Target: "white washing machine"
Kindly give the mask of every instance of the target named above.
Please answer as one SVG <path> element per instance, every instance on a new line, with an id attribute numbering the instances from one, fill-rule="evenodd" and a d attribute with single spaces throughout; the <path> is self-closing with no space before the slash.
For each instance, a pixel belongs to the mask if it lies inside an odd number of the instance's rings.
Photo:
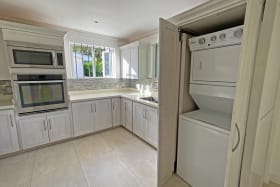
<path id="1" fill-rule="evenodd" d="M 225 172 L 226 168 L 227 151 L 229 135 L 229 130 L 231 118 L 216 113 L 212 114 L 198 110 L 194 112 L 184 114 L 180 116 L 179 131 L 177 165 L 177 174 L 180 176 L 193 187 L 223 187 L 224 185 Z M 227 129 L 221 128 L 222 127 L 227 127 Z"/>
<path id="2" fill-rule="evenodd" d="M 199 108 L 199 110 L 181 115 L 179 122 L 177 165 L 177 174 L 194 187 L 223 187 L 225 178 L 229 135 L 230 134 L 231 118 L 237 78 L 239 62 L 240 49 L 243 30 L 243 26 L 239 26 L 233 28 L 205 35 L 192 38 L 188 41 L 192 52 L 192 58 L 189 89 L 190 87 L 190 94 Z"/>

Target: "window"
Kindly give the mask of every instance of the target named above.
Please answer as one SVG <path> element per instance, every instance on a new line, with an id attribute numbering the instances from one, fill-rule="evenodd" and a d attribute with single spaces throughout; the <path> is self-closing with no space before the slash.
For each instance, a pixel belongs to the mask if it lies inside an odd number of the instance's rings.
<path id="1" fill-rule="evenodd" d="M 75 43 L 71 43 L 70 46 L 72 58 L 72 69 L 74 77 L 79 78 L 86 78 L 107 77 L 113 77 L 114 71 L 113 66 L 114 68 L 113 63 L 115 63 L 115 50 L 116 49 L 107 47 L 92 45 Z"/>

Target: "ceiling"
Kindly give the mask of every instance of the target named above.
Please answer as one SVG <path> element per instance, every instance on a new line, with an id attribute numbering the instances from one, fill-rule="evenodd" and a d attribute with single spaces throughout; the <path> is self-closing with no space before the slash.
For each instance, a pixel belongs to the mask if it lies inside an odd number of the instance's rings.
<path id="1" fill-rule="evenodd" d="M 158 19 L 161 17 L 166 19 L 206 2 L 207 0 L 123 0 L 0 0 L 0 18 L 7 20 L 13 20 L 18 22 L 29 23 L 35 25 L 48 25 L 61 27 L 100 34 L 122 39 L 133 40 L 133 38 L 138 38 L 156 30 L 158 26 Z M 99 23 L 94 23 L 96 21 Z"/>

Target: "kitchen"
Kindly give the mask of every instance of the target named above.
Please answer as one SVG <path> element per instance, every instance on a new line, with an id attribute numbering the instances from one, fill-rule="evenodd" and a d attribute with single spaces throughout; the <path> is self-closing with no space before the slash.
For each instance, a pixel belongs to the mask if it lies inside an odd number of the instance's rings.
<path id="1" fill-rule="evenodd" d="M 219 1 L 202 1 L 190 1 L 180 4 L 171 3 L 162 6 L 162 10 L 148 14 L 143 19 L 151 16 L 152 30 L 145 30 L 146 25 L 136 24 L 139 30 L 131 31 L 138 13 L 136 5 L 128 4 L 135 13 L 125 14 L 121 10 L 109 15 L 126 23 L 122 25 L 111 24 L 103 25 L 108 15 L 100 13 L 101 17 L 91 20 L 93 29 L 79 23 L 83 15 L 75 12 L 77 17 L 68 18 L 52 24 L 26 13 L 32 5 L 28 3 L 21 8 L 3 1 L 0 29 L 0 82 L 1 86 L 0 109 L 0 186 L 182 186 L 209 187 L 226 186 L 275 186 L 279 183 L 277 141 L 279 131 L 277 113 L 280 107 L 274 104 L 279 100 L 277 54 L 277 38 L 280 4 L 278 0 L 256 2 L 252 0 Z M 196 136 L 204 131 L 193 130 L 200 125 L 205 127 L 210 134 L 203 134 L 198 140 Z M 110 4 L 97 3 L 97 7 L 105 10 L 115 8 Z M 51 8 L 42 2 L 38 7 Z M 135 20 L 131 19 L 127 20 L 128 15 L 135 16 Z M 83 9 L 87 6 L 89 2 L 84 2 Z M 74 24 L 70 26 L 68 20 L 72 20 Z M 64 9 L 65 13 L 71 13 L 68 9 Z M 221 131 L 225 139 L 220 139 Z M 145 6 L 138 2 L 139 7 Z"/>

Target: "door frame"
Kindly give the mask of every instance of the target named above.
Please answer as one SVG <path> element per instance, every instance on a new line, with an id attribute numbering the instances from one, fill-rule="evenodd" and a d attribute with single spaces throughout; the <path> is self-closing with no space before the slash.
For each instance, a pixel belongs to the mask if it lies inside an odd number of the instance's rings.
<path id="1" fill-rule="evenodd" d="M 257 1 L 253 0 L 234 0 L 230 1 L 218 0 L 214 0 L 199 6 L 186 12 L 169 19 L 173 23 L 179 27 L 181 27 L 185 25 L 230 9 L 246 4 L 247 6 L 244 27 L 244 35 L 242 43 L 241 61 L 239 69 L 238 83 L 236 89 L 236 94 L 233 111 L 232 124 L 228 153 L 228 164 L 225 182 L 225 187 L 235 187 L 239 186 L 240 171 L 243 152 L 243 148 L 249 108 L 249 103 L 251 95 L 251 89 L 253 78 L 257 45 L 259 36 L 259 30 L 261 22 L 263 10 L 262 6 L 264 1 L 260 0 Z M 167 170 L 172 168 L 167 168 L 161 165 L 164 159 L 165 163 L 170 163 L 170 158 L 172 161 L 173 157 L 172 155 L 163 157 L 161 151 L 161 145 L 159 145 L 159 164 L 158 169 L 163 168 Z M 238 125 L 240 132 L 240 144 L 233 155 L 232 148 L 235 144 L 237 140 L 237 135 L 236 124 Z M 160 123 L 160 128 L 167 128 L 167 129 L 159 131 L 159 137 L 167 135 L 164 132 L 172 127 L 171 132 L 177 131 L 177 124 L 172 125 L 171 127 L 162 127 Z M 168 179 L 166 174 L 164 178 L 158 177 L 158 185 L 162 186 Z M 176 150 L 177 145 L 168 143 L 165 147 L 169 147 L 170 150 Z M 160 114 L 159 116 L 159 124 L 162 120 Z M 180 106 L 178 111 L 182 111 L 182 106 Z M 161 106 L 159 102 L 159 111 Z M 159 144 L 162 143 L 160 139 Z M 176 161 L 176 157 L 174 161 Z"/>

